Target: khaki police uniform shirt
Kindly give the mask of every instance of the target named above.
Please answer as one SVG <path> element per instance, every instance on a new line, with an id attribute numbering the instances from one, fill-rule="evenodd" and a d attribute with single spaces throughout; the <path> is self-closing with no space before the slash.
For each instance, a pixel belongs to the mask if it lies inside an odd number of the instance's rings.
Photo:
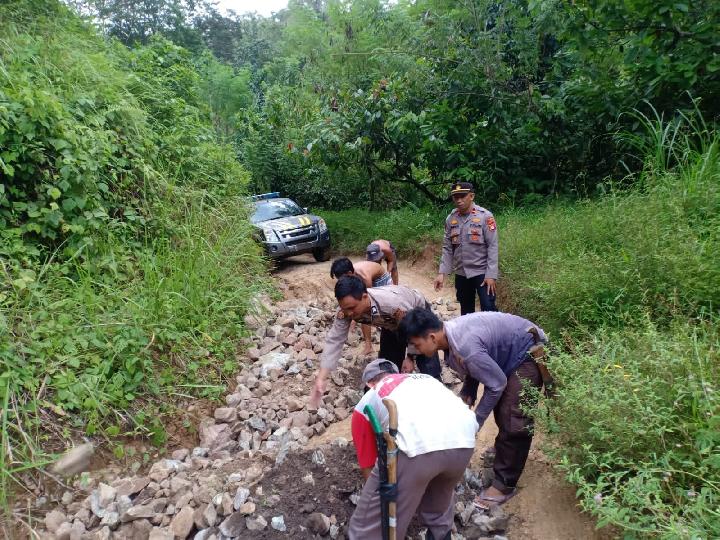
<path id="1" fill-rule="evenodd" d="M 388 285 L 366 290 L 371 304 L 370 313 L 357 320 L 358 323 L 367 324 L 393 331 L 397 331 L 401 320 L 409 310 L 420 307 L 424 308 L 429 307 L 429 303 L 421 293 L 414 289 L 402 286 Z M 336 368 L 342 352 L 342 348 L 347 338 L 352 318 L 342 317 L 342 312 L 339 311 L 327 335 L 320 361 L 320 367 L 332 370 Z M 411 346 L 408 351 L 411 355 L 417 353 Z"/>
<path id="2" fill-rule="evenodd" d="M 491 212 L 477 205 L 473 205 L 469 213 L 463 216 L 455 209 L 446 219 L 441 262 L 439 272 L 443 274 L 449 274 L 453 273 L 469 278 L 484 274 L 486 278 L 497 279 L 499 274 L 498 265 L 498 242 L 497 225 Z"/>

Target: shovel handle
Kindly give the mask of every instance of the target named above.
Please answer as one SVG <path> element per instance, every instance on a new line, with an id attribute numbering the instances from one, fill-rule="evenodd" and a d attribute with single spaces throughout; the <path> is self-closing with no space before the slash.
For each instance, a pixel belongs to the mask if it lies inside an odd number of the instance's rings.
<path id="1" fill-rule="evenodd" d="M 387 456 L 388 484 L 396 484 L 397 480 L 397 446 L 395 438 L 397 433 L 398 419 L 398 414 L 396 405 L 394 401 L 386 398 L 382 401 L 389 414 L 389 427 L 388 432 L 384 434 L 387 444 Z M 396 540 L 396 524 L 397 504 L 394 500 L 389 503 L 389 540 Z"/>

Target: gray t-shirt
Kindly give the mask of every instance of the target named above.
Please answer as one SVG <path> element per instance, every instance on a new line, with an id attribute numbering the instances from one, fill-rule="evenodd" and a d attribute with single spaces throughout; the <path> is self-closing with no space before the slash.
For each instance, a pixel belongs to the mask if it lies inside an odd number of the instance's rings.
<path id="1" fill-rule="evenodd" d="M 481 382 L 484 387 L 484 393 L 476 409 L 477 422 L 482 425 L 499 400 L 507 383 L 507 378 L 526 358 L 527 351 L 534 345 L 533 336 L 527 331 L 532 327 L 536 327 L 543 342 L 548 341 L 544 331 L 532 322 L 515 315 L 499 312 L 480 312 L 459 317 L 443 324 L 449 345 L 445 358 L 447 365 L 462 377 L 469 376 Z"/>

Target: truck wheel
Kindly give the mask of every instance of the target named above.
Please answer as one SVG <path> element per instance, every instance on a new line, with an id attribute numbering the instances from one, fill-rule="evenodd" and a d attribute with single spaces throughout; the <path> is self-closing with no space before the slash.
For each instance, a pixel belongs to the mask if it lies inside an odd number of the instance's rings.
<path id="1" fill-rule="evenodd" d="M 317 262 L 327 262 L 330 258 L 330 253 L 329 248 L 317 248 L 312 251 L 313 256 Z"/>

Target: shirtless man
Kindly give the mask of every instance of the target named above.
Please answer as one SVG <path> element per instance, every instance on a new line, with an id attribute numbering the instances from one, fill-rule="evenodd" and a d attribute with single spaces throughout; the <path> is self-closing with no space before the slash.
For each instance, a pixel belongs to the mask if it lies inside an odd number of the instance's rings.
<path id="1" fill-rule="evenodd" d="M 373 262 L 380 263 L 385 260 L 387 264 L 387 271 L 391 274 L 393 285 L 399 285 L 399 276 L 397 264 L 398 262 L 395 248 L 389 240 L 380 239 L 376 239 L 366 247 L 366 259 Z"/>
<path id="2" fill-rule="evenodd" d="M 367 288 L 376 287 L 393 284 L 391 274 L 383 269 L 382 265 L 376 262 L 368 261 L 360 261 L 353 264 L 348 258 L 344 257 L 333 260 L 330 273 L 332 278 L 338 279 L 343 276 L 348 275 L 355 275 L 361 278 Z M 362 323 L 361 328 L 365 344 L 362 353 L 367 356 L 372 353 L 372 346 L 371 327 Z"/>

